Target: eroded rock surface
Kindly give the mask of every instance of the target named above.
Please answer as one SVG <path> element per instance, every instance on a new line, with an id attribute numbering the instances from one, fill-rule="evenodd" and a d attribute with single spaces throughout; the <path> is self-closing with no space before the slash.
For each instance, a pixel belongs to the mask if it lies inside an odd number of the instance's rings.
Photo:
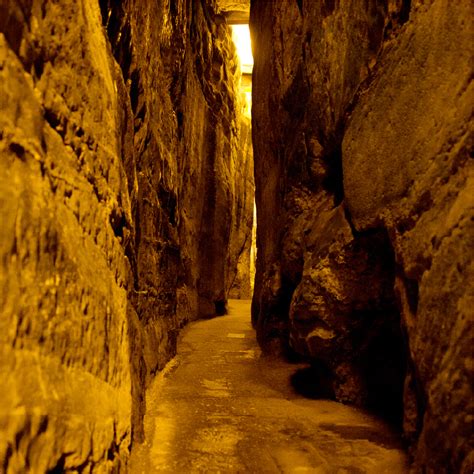
<path id="1" fill-rule="evenodd" d="M 239 257 L 252 225 L 252 204 L 242 190 L 252 194 L 251 154 L 241 155 L 241 142 L 248 140 L 247 124 L 242 124 L 237 60 L 228 27 L 215 17 L 216 4 L 201 2 L 14 1 L 2 0 L 0 4 L 0 199 L 2 230 L 0 241 L 0 365 L 2 388 L 0 395 L 0 469 L 5 472 L 83 470 L 125 470 L 131 441 L 141 439 L 145 386 L 174 353 L 178 332 L 186 321 L 224 309 Z"/>
<path id="2" fill-rule="evenodd" d="M 240 23 L 244 24 L 248 23 L 249 19 L 250 5 L 250 0 L 217 0 L 217 5 L 219 13 L 223 14 L 226 18 L 228 22 L 233 23 Z"/>
<path id="3" fill-rule="evenodd" d="M 472 454 L 472 356 L 469 352 L 473 324 L 468 312 L 472 304 L 473 219 L 472 150 L 472 84 L 471 80 L 472 32 L 468 19 L 473 14 L 468 2 L 449 3 L 441 0 L 429 2 L 271 2 L 256 0 L 251 7 L 251 30 L 254 44 L 253 117 L 257 214 L 257 273 L 252 316 L 261 346 L 269 352 L 295 350 L 330 369 L 336 398 L 378 409 L 383 413 L 400 413 L 403 401 L 403 430 L 411 445 L 415 471 L 468 472 Z"/>

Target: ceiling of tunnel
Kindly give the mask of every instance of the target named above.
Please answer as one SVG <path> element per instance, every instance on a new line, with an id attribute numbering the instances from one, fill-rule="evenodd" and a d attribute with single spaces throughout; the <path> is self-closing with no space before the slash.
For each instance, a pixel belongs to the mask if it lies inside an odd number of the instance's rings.
<path id="1" fill-rule="evenodd" d="M 248 23 L 249 19 L 250 5 L 250 0 L 217 0 L 217 4 L 219 11 L 225 15 L 229 24 L 243 24 Z"/>

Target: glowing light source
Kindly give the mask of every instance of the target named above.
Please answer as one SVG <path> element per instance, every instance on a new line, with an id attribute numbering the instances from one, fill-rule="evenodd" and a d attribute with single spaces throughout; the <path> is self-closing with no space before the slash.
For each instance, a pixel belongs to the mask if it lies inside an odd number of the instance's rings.
<path id="1" fill-rule="evenodd" d="M 247 74 L 251 74 L 253 66 L 253 59 L 251 47 L 250 33 L 248 24 L 237 24 L 232 26 L 232 38 L 236 47 L 238 56 L 240 60 L 242 73 Z"/>

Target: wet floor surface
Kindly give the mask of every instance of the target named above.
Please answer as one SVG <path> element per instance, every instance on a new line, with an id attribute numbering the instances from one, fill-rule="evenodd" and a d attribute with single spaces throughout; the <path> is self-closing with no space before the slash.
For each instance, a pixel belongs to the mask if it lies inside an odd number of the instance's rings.
<path id="1" fill-rule="evenodd" d="M 364 412 L 332 401 L 308 399 L 296 392 L 290 381 L 293 374 L 305 366 L 262 357 L 255 340 L 255 335 L 250 323 L 250 302 L 232 300 L 229 306 L 229 316 L 192 323 L 182 333 L 177 356 L 151 386 L 147 394 L 147 412 L 145 418 L 145 443 L 135 448 L 132 455 L 130 472 L 134 474 L 159 472 L 183 474 L 190 473 L 388 473 L 398 474 L 407 472 L 406 458 L 396 436 L 381 422 Z"/>

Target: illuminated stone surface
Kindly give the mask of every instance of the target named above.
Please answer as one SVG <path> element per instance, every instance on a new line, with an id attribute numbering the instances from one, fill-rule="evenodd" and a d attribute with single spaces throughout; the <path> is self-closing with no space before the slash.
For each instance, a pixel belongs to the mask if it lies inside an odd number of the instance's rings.
<path id="1" fill-rule="evenodd" d="M 227 295 L 249 296 L 253 185 L 249 114 L 250 78 L 241 80 L 227 22 L 247 23 L 249 1 L 171 0 L 140 2 L 133 0 L 0 0 L 0 470 L 8 472 L 127 472 L 130 447 L 143 439 L 144 391 L 174 354 L 179 331 L 189 320 L 225 311 Z M 469 1 L 286 1 L 254 0 L 252 14 L 256 48 L 254 109 L 259 230 L 259 263 L 253 311 L 259 342 L 269 352 L 293 349 L 319 361 L 309 374 L 328 392 L 347 402 L 370 406 L 402 424 L 418 472 L 472 472 L 472 349 L 473 267 L 471 126 L 472 100 L 472 8 Z M 242 378 L 229 386 L 230 375 L 214 377 L 212 364 L 200 370 L 202 394 L 221 404 L 214 415 L 218 420 L 237 389 L 256 386 Z M 314 446 L 325 441 L 311 433 L 289 449 L 260 454 L 268 465 L 287 469 L 319 459 Z M 198 423 L 203 439 L 219 445 L 233 460 L 243 434 L 233 425 L 208 430 Z M 237 347 L 232 361 L 251 358 L 245 327 L 229 327 L 221 326 L 229 347 Z M 345 437 L 362 436 L 358 428 L 319 426 Z M 257 411 L 281 410 L 271 400 L 255 402 Z M 267 364 L 252 375 L 263 379 L 274 370 Z M 264 437 L 256 424 L 249 451 Z M 172 426 L 163 424 L 159 436 L 166 440 Z M 280 380 L 269 383 L 278 393 L 286 385 Z M 337 463 L 337 458 L 323 458 L 322 463 Z M 302 447 L 313 454 L 305 462 Z M 300 429 L 289 423 L 292 437 Z"/>
<path id="2" fill-rule="evenodd" d="M 193 323 L 185 329 L 179 345 L 177 356 L 151 386 L 147 393 L 147 413 L 145 419 L 145 442 L 132 453 L 131 474 L 198 472 L 255 473 L 335 472 L 394 473 L 401 474 L 407 471 L 406 458 L 396 438 L 385 425 L 362 411 L 327 400 L 310 400 L 297 393 L 290 383 L 290 376 L 307 366 L 281 362 L 261 356 L 250 321 L 250 301 L 231 301 L 229 315 L 222 318 Z"/>
<path id="3" fill-rule="evenodd" d="M 270 2 L 258 0 L 252 3 L 250 24 L 254 43 L 253 94 L 253 120 L 258 226 L 257 278 L 253 302 L 253 319 L 261 346 L 268 352 L 288 351 L 288 346 L 326 365 L 331 372 L 339 399 L 359 404 L 375 405 L 388 415 L 394 415 L 404 403 L 402 426 L 411 447 L 416 472 L 472 472 L 473 449 L 472 332 L 474 230 L 473 226 L 474 194 L 472 154 L 472 7 L 469 2 L 429 1 L 348 2 L 320 1 Z"/>
<path id="4" fill-rule="evenodd" d="M 178 331 L 188 320 L 222 311 L 242 251 L 251 252 L 243 243 L 251 240 L 253 187 L 248 118 L 241 134 L 239 81 L 230 29 L 209 19 L 215 15 L 206 4 L 176 1 L 172 10 L 164 2 L 33 1 L 29 2 L 2 0 L 0 4 L 0 371 L 0 472 L 64 470 L 125 471 L 131 443 L 141 439 L 145 386 L 174 354 Z"/>

